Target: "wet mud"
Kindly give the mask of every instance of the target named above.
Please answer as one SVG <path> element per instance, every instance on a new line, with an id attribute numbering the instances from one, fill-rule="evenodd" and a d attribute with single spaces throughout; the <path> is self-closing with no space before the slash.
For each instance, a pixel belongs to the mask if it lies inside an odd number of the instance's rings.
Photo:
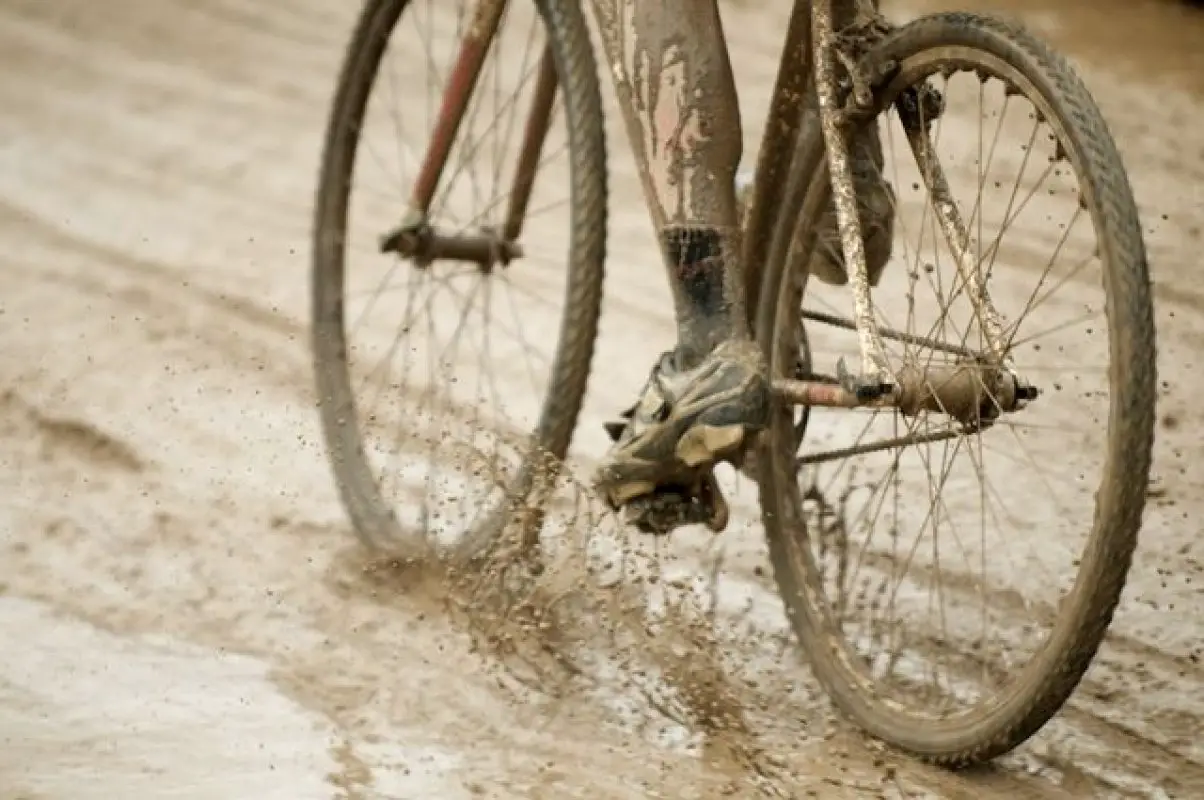
<path id="1" fill-rule="evenodd" d="M 474 573 L 384 560 L 355 544 L 321 448 L 307 342 L 310 201 L 330 91 L 356 9 L 341 3 L 248 4 L 234 0 L 9 1 L 0 15 L 0 460 L 0 798 L 183 797 L 194 798 L 708 798 L 712 797 L 1185 798 L 1204 796 L 1204 556 L 1198 533 L 1204 415 L 1199 409 L 1204 300 L 1196 275 L 1204 204 L 1204 151 L 1198 142 L 1204 15 L 1171 2 L 1005 4 L 1073 57 L 1099 101 L 1123 152 L 1144 218 L 1157 300 L 1161 386 L 1155 484 L 1136 561 L 1117 619 L 1093 668 L 1064 711 L 1027 745 L 990 767 L 952 775 L 885 750 L 836 717 L 794 646 L 766 570 L 754 506 L 742 496 L 738 521 L 720 541 L 689 530 L 670 542 L 635 538 L 581 503 L 578 487 L 566 480 L 551 514 L 562 545 L 538 578 L 508 568 L 504 553 Z M 673 336 L 672 303 L 616 114 L 608 122 L 613 170 L 607 300 L 596 370 L 574 449 L 587 461 L 606 446 L 600 422 L 627 404 L 659 347 Z M 724 8 L 748 143 L 756 140 L 770 89 L 786 9 L 744 0 Z M 911 3 L 908 14 L 950 4 Z"/>

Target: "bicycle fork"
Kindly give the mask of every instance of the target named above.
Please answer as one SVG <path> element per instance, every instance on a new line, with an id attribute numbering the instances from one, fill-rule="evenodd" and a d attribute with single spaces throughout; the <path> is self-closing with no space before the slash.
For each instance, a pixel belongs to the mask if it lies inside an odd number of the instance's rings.
<path id="1" fill-rule="evenodd" d="M 477 0 L 451 68 L 428 149 L 423 158 L 407 207 L 398 225 L 380 238 L 379 250 L 410 258 L 417 267 L 426 267 L 438 259 L 476 264 L 484 273 L 509 263 L 525 254 L 519 242 L 550 123 L 558 85 L 557 75 L 550 43 L 545 44 L 523 134 L 521 148 L 503 223 L 499 230 L 481 224 L 476 231 L 446 234 L 433 228 L 428 221 L 432 206 L 437 202 L 436 192 L 483 68 L 486 57 L 497 35 L 510 0 Z"/>

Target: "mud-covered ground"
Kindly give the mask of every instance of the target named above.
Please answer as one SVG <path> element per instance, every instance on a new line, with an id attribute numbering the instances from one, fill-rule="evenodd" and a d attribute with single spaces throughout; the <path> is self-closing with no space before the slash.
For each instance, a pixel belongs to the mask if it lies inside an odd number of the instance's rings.
<path id="1" fill-rule="evenodd" d="M 757 642 L 724 644 L 747 681 L 690 675 L 737 724 L 709 725 L 704 714 L 661 702 L 638 681 L 638 658 L 594 667 L 594 691 L 560 692 L 476 643 L 472 618 L 421 578 L 374 569 L 351 535 L 320 446 L 307 343 L 309 206 L 329 94 L 357 4 L 304 0 L 282 5 L 223 0 L 125 0 L 110 2 L 8 0 L 0 12 L 0 538 L 0 798 L 105 798 L 667 797 L 1204 797 L 1204 613 L 1204 552 L 1198 542 L 1201 376 L 1204 298 L 1197 277 L 1204 200 L 1204 155 L 1199 138 L 1204 17 L 1177 4 L 1152 2 L 1006 3 L 1075 58 L 1114 130 L 1142 208 L 1158 303 L 1160 399 L 1155 491 L 1130 582 L 1111 634 L 1083 685 L 1056 722 L 993 768 L 953 776 L 883 751 L 834 718 L 801 662 Z M 598 364 L 576 446 L 588 461 L 602 445 L 598 422 L 628 401 L 649 361 L 671 337 L 669 306 L 631 167 L 612 119 L 612 245 Z M 748 0 L 726 10 L 751 143 L 770 87 L 783 9 Z M 758 532 L 751 522 L 729 532 L 747 591 L 769 596 L 772 587 L 752 569 Z M 695 667 L 718 659 L 678 632 L 654 643 Z M 686 534 L 685 556 L 706 551 Z"/>

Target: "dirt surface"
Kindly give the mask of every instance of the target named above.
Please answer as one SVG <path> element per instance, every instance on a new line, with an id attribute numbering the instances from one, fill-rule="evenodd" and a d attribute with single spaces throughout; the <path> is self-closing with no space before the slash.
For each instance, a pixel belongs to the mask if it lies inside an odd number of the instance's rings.
<path id="1" fill-rule="evenodd" d="M 1075 57 L 1114 130 L 1143 210 L 1157 296 L 1162 384 L 1154 498 L 1121 610 L 1094 668 L 1063 714 L 1030 743 L 992 768 L 953 776 L 883 751 L 834 718 L 798 658 L 744 654 L 770 672 L 720 699 L 746 709 L 745 722 L 706 738 L 702 721 L 636 701 L 621 674 L 594 693 L 534 693 L 475 646 L 467 628 L 418 584 L 376 569 L 351 536 L 320 446 L 307 345 L 309 209 L 327 103 L 357 4 L 310 1 L 259 5 L 232 0 L 123 0 L 113 3 L 8 1 L 0 9 L 0 343 L 0 768 L 0 798 L 177 797 L 181 798 L 656 797 L 1204 797 L 1204 557 L 1198 537 L 1202 415 L 1191 398 L 1201 390 L 1204 297 L 1196 274 L 1204 206 L 1204 153 L 1198 143 L 1204 16 L 1175 4 L 1144 2 L 1005 4 Z M 588 460 L 603 447 L 600 419 L 622 405 L 673 328 L 631 165 L 612 134 L 612 245 L 599 364 L 576 445 Z M 751 138 L 770 88 L 781 15 L 751 0 L 729 8 L 732 46 Z M 731 534 L 747 565 L 759 554 L 752 524 Z M 748 592 L 771 592 L 748 568 Z M 684 551 L 704 551 L 687 535 Z"/>

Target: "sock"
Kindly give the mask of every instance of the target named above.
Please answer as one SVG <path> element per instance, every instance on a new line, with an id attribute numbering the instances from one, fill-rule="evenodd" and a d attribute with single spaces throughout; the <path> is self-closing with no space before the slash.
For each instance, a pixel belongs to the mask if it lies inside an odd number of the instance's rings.
<path id="1" fill-rule="evenodd" d="M 674 297 L 678 331 L 678 351 L 684 370 L 694 366 L 721 342 L 746 329 L 743 306 L 738 297 L 740 276 L 734 273 L 734 242 L 716 227 L 682 226 L 673 225 L 662 230 L 661 236 Z"/>

